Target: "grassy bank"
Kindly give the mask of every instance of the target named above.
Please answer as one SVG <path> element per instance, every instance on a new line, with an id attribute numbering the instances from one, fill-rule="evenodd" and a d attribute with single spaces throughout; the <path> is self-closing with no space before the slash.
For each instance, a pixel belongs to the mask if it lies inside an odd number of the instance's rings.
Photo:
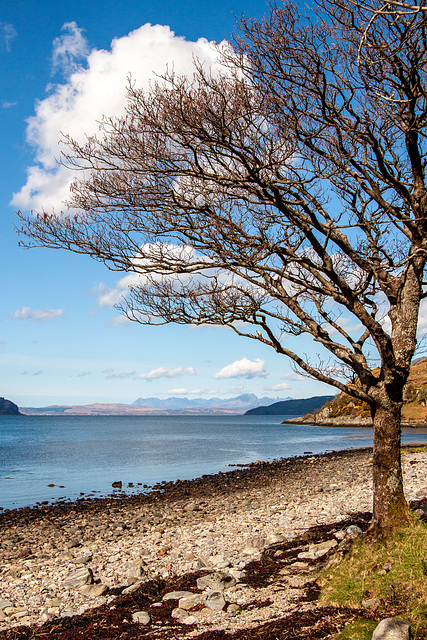
<path id="1" fill-rule="evenodd" d="M 356 607 L 364 607 L 375 611 L 377 621 L 383 617 L 398 617 L 410 623 L 412 627 L 412 638 L 416 640 L 427 637 L 427 525 L 414 516 L 411 524 L 400 529 L 386 539 L 371 544 L 363 538 L 356 540 L 351 550 L 340 563 L 325 570 L 320 579 L 322 587 L 321 600 L 322 604 Z M 371 621 L 359 620 L 334 638 L 338 640 L 370 640 L 376 624 Z"/>

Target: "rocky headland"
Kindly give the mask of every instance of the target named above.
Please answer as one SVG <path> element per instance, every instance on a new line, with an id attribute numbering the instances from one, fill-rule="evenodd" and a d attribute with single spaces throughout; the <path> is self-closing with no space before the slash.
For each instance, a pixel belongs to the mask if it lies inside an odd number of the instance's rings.
<path id="1" fill-rule="evenodd" d="M 0 397 L 0 415 L 21 415 L 19 409 L 17 405 L 11 401 L 4 398 L 5 397 Z"/>
<path id="2" fill-rule="evenodd" d="M 0 638 L 138 638 L 142 636 L 149 638 L 176 638 L 186 633 L 193 637 L 221 639 L 231 632 L 237 638 L 247 638 L 247 633 L 257 630 L 256 638 L 266 638 L 289 623 L 296 629 L 312 624 L 314 629 L 339 629 L 354 613 L 319 608 L 312 582 L 314 563 L 326 561 L 336 548 L 344 548 L 358 527 L 367 528 L 372 498 L 371 480 L 372 452 L 368 448 L 262 463 L 195 480 L 163 484 L 164 489 L 148 495 L 103 499 L 5 512 L 0 515 Z M 427 451 L 413 448 L 402 453 L 407 500 L 419 500 L 427 495 Z M 327 637 L 323 635 L 294 635 L 285 637 Z"/>

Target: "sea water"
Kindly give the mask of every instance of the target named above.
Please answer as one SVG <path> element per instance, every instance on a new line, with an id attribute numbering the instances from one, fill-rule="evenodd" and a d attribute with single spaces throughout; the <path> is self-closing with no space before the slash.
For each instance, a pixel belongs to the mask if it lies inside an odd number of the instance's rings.
<path id="1" fill-rule="evenodd" d="M 154 485 L 163 481 L 191 479 L 206 474 L 230 471 L 233 465 L 247 464 L 256 460 L 269 461 L 276 459 L 372 445 L 372 428 L 328 427 L 282 424 L 283 416 L 212 415 L 208 416 L 62 416 L 0 416 L 0 507 L 4 509 L 30 506 L 44 501 L 49 503 L 58 501 L 108 495 L 113 492 L 112 483 L 122 481 L 122 489 L 129 493 L 149 490 Z M 427 442 L 427 431 L 404 430 L 403 442 Z"/>

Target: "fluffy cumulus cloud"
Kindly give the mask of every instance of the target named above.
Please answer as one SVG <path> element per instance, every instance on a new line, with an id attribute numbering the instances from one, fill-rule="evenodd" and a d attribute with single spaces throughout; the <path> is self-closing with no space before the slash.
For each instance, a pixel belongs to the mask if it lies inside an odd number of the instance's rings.
<path id="1" fill-rule="evenodd" d="M 279 391 L 286 390 L 291 388 L 289 384 L 285 382 L 284 383 L 280 383 L 273 386 L 264 387 L 265 390 L 270 391 Z"/>
<path id="2" fill-rule="evenodd" d="M 33 320 L 39 322 L 48 322 L 56 318 L 61 317 L 65 315 L 65 309 L 32 309 L 27 306 L 23 306 L 20 310 L 16 310 L 14 314 L 14 319 Z"/>
<path id="3" fill-rule="evenodd" d="M 267 375 L 267 371 L 265 369 L 265 360 L 257 358 L 255 361 L 251 361 L 247 357 L 234 362 L 226 366 L 212 376 L 217 379 L 230 378 L 248 378 L 263 377 Z"/>
<path id="4" fill-rule="evenodd" d="M 66 82 L 51 86 L 49 95 L 36 104 L 34 116 L 28 120 L 27 140 L 34 147 L 36 164 L 28 168 L 27 182 L 13 198 L 12 205 L 24 210 L 60 210 L 67 198 L 73 172 L 57 164 L 58 142 L 66 134 L 83 143 L 87 136 L 97 134 L 102 116 L 121 116 L 125 111 L 127 79 L 130 75 L 138 87 L 148 89 L 153 78 L 164 73 L 167 67 L 179 74 L 192 76 L 194 69 L 194 58 L 214 68 L 217 63 L 217 54 L 211 43 L 202 38 L 194 42 L 178 37 L 166 26 L 146 24 L 124 37 L 113 40 L 110 50 L 92 50 L 90 54 L 82 32 L 74 22 L 63 25 L 63 34 L 54 41 L 52 62 L 54 68 L 64 70 L 68 77 Z"/>
<path id="5" fill-rule="evenodd" d="M 154 369 L 149 372 L 136 375 L 134 379 L 143 379 L 150 380 L 164 378 L 174 378 L 184 376 L 194 376 L 196 373 L 195 369 L 192 367 L 183 368 L 185 367 L 180 367 L 169 369 L 162 367 Z"/>

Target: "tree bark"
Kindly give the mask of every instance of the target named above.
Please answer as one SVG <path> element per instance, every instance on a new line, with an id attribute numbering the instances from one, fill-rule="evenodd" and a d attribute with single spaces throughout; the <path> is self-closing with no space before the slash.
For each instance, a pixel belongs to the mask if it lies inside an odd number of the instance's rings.
<path id="1" fill-rule="evenodd" d="M 374 442 L 373 449 L 373 487 L 374 491 L 372 528 L 379 533 L 385 533 L 400 525 L 408 522 L 409 509 L 403 491 L 403 483 L 400 446 L 401 440 L 401 408 L 399 406 L 388 409 L 377 407 L 373 413 Z"/>

